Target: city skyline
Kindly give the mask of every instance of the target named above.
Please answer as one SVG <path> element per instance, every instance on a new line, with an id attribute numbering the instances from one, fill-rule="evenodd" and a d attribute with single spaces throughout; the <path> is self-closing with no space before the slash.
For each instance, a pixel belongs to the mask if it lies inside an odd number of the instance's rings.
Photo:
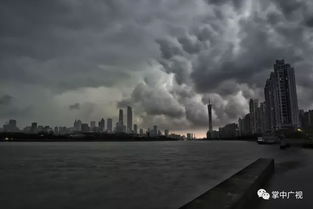
<path id="1" fill-rule="evenodd" d="M 284 60 L 276 60 L 273 66 L 273 72 L 270 72 L 270 76 L 266 81 L 264 89 L 264 95 L 265 101 L 259 103 L 259 98 L 250 98 L 249 103 L 249 113 L 238 119 L 238 123 L 234 122 L 230 122 L 220 127 L 216 130 L 213 130 L 212 111 L 212 105 L 210 99 L 207 105 L 208 117 L 208 129 L 206 135 L 207 138 L 220 138 L 240 136 L 247 136 L 257 134 L 272 133 L 278 130 L 289 128 L 296 129 L 306 125 L 300 123 L 301 117 L 300 113 L 305 114 L 303 110 L 299 111 L 294 68 L 292 67 Z M 64 133 L 81 132 L 98 132 L 117 133 L 138 134 L 138 126 L 135 122 L 133 126 L 133 108 L 128 105 L 124 108 L 118 110 L 117 122 L 114 128 L 112 124 L 114 119 L 110 118 L 103 120 L 103 116 L 100 121 L 91 120 L 89 125 L 83 122 L 79 119 L 75 119 L 73 126 L 59 126 L 51 127 L 48 125 L 39 127 L 47 132 L 51 129 L 54 133 L 58 133 L 61 128 Z M 34 129 L 37 129 L 37 122 L 32 122 L 31 125 L 20 129 L 17 125 L 16 119 L 11 119 L 3 124 L 2 131 L 16 131 L 31 132 L 35 133 Z M 157 124 L 150 127 L 144 126 L 140 128 L 146 133 L 151 136 L 156 136 L 161 135 L 169 129 L 165 126 L 163 133 L 159 130 Z M 187 129 L 180 134 L 188 136 L 187 138 L 193 137 L 203 138 L 205 136 L 194 133 L 190 133 Z M 308 110 L 309 115 L 310 113 L 313 110 Z M 311 120 L 310 116 L 308 116 L 308 120 Z M 311 122 L 307 121 L 310 126 Z M 107 127 L 105 125 L 107 120 Z M 142 135 L 143 131 L 139 134 Z M 124 114 L 124 109 L 126 110 Z"/>
<path id="2" fill-rule="evenodd" d="M 0 20 L 2 27 L 0 37 L 0 126 L 11 119 L 16 119 L 22 128 L 35 120 L 40 124 L 71 126 L 77 117 L 83 121 L 99 121 L 102 117 L 114 119 L 113 128 L 118 118 L 115 112 L 130 105 L 135 113 L 133 120 L 139 127 L 156 125 L 178 132 L 191 132 L 204 137 L 208 128 L 207 105 L 210 99 L 214 107 L 212 111 L 213 130 L 235 121 L 249 113 L 249 102 L 251 98 L 265 101 L 263 90 L 266 81 L 276 59 L 284 59 L 295 68 L 299 109 L 313 109 L 313 65 L 312 34 L 312 1 L 271 0 L 215 1 L 207 0 L 185 1 L 156 1 L 150 0 L 133 3 L 126 1 L 95 1 L 91 4 L 86 2 L 75 3 L 71 1 L 35 2 L 2 1 L 0 9 Z"/>

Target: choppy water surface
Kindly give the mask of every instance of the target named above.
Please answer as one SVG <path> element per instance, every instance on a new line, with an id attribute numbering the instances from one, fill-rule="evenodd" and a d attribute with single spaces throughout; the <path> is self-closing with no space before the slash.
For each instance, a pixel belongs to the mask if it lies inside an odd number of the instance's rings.
<path id="1" fill-rule="evenodd" d="M 0 143 L 0 198 L 1 208 L 52 208 L 75 208 L 110 209 L 127 208 L 146 209 L 163 208 L 177 208 L 236 172 L 260 157 L 274 157 L 279 159 L 284 157 L 285 153 L 280 151 L 277 146 L 261 146 L 251 142 L 187 142 L 180 141 L 176 142 L 81 142 L 21 143 Z"/>

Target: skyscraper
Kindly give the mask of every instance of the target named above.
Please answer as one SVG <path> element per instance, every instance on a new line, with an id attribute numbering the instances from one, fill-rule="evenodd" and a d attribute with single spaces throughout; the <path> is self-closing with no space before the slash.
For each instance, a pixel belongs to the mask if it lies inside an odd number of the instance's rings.
<path id="1" fill-rule="evenodd" d="M 124 131 L 123 115 L 123 111 L 121 108 L 119 111 L 119 120 L 116 125 L 116 130 L 114 130 L 118 133 L 123 133 Z"/>
<path id="2" fill-rule="evenodd" d="M 127 106 L 127 133 L 131 133 L 132 131 L 132 108 L 129 106 Z"/>
<path id="3" fill-rule="evenodd" d="M 207 132 L 207 138 L 212 138 L 211 136 L 212 130 L 213 132 L 212 119 L 212 106 L 210 102 L 210 100 L 208 106 L 207 104 L 208 110 L 208 120 L 209 130 Z"/>
<path id="4" fill-rule="evenodd" d="M 99 131 L 102 132 L 105 130 L 105 120 L 102 118 L 98 123 Z"/>
<path id="5" fill-rule="evenodd" d="M 123 111 L 121 108 L 119 111 L 119 121 L 118 121 L 121 126 L 123 126 Z"/>
<path id="6" fill-rule="evenodd" d="M 265 99 L 265 103 L 267 119 L 267 130 L 273 132 L 277 130 L 284 129 L 295 128 L 299 127 L 299 114 L 297 97 L 295 76 L 294 69 L 288 64 L 283 61 L 285 60 L 276 60 L 276 63 L 274 65 L 274 72 L 271 73 L 269 79 L 267 79 L 266 84 L 264 89 Z"/>
<path id="7" fill-rule="evenodd" d="M 138 134 L 138 128 L 137 124 L 134 124 L 134 126 L 133 130 L 135 134 Z"/>
<path id="8" fill-rule="evenodd" d="M 258 126 L 259 128 L 258 119 L 258 100 L 256 99 L 250 99 L 249 104 L 250 119 L 250 123 L 251 133 L 254 134 L 258 133 Z"/>
<path id="9" fill-rule="evenodd" d="M 108 118 L 107 121 L 107 131 L 110 133 L 112 133 L 113 123 L 111 118 Z"/>

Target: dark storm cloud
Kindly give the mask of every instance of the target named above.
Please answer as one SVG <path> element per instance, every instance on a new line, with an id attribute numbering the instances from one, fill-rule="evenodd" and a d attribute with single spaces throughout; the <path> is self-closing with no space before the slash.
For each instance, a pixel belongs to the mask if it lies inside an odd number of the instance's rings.
<path id="1" fill-rule="evenodd" d="M 173 40 L 164 39 L 156 40 L 156 42 L 159 44 L 162 57 L 165 59 L 169 59 L 176 55 L 181 55 L 183 54 L 182 50 L 179 45 L 178 43 Z"/>
<path id="2" fill-rule="evenodd" d="M 72 110 L 79 110 L 80 108 L 80 103 L 74 103 L 76 104 L 69 105 L 69 109 Z"/>
<path id="3" fill-rule="evenodd" d="M 25 116 L 29 116 L 29 115 L 32 111 L 33 110 L 31 106 L 24 106 L 20 107 L 16 102 L 14 97 L 8 94 L 3 94 L 5 95 L 0 96 L 0 118 L 4 118 L 7 120 L 12 119 L 12 117 L 17 118 Z"/>
<path id="4" fill-rule="evenodd" d="M 1 96 L 0 97 L 0 105 L 9 105 L 11 102 L 13 98 L 12 96 L 6 94 Z"/>
<path id="5" fill-rule="evenodd" d="M 192 66 L 187 77 L 186 74 L 186 68 L 175 64 L 176 61 L 170 56 L 166 61 L 160 61 L 166 72 L 175 74 L 176 81 L 180 84 L 185 83 L 190 85 L 190 78 L 196 92 L 202 94 L 217 94 L 224 98 L 216 101 L 215 111 L 217 115 L 217 120 L 222 124 L 228 121 L 233 121 L 243 114 L 247 111 L 246 104 L 249 98 L 257 97 L 261 100 L 265 81 L 269 74 L 276 59 L 286 59 L 286 61 L 295 67 L 297 76 L 297 82 L 298 86 L 307 86 L 301 89 L 302 95 L 304 91 L 312 93 L 312 84 L 308 84 L 311 77 L 303 78 L 307 75 L 312 75 L 312 61 L 308 64 L 310 67 L 302 68 L 301 63 L 306 62 L 313 53 L 310 43 L 313 37 L 309 38 L 310 31 L 310 23 L 311 17 L 306 10 L 312 6 L 309 1 L 263 1 L 258 5 L 251 3 L 251 12 L 248 18 L 243 17 L 239 18 L 234 30 L 226 30 L 230 23 L 228 14 L 217 8 L 215 12 L 216 19 L 212 18 L 204 18 L 203 25 L 199 24 L 199 28 L 193 29 L 194 34 L 198 39 L 197 45 L 192 45 L 189 39 L 182 39 L 177 35 L 177 39 L 186 53 L 177 56 L 186 63 L 191 62 Z M 236 14 L 239 7 L 243 12 L 245 5 L 230 1 L 206 1 L 212 5 L 231 5 L 228 3 L 235 5 L 234 13 Z M 309 107 L 309 103 L 302 101 L 303 107 Z M 229 40 L 225 39 L 225 35 L 230 38 L 237 38 L 234 40 Z M 176 78 L 188 77 L 188 79 L 178 79 Z M 188 120 L 194 118 L 187 115 Z M 207 97 L 203 102 L 208 102 Z M 168 46 L 173 43 L 167 42 Z M 196 53 L 193 57 L 189 55 Z M 190 46 L 197 46 L 195 49 Z M 176 66 L 173 71 L 173 66 Z"/>
<path id="6" fill-rule="evenodd" d="M 177 118 L 182 117 L 184 113 L 184 109 L 183 108 L 175 99 L 172 95 L 165 90 L 163 89 L 152 88 L 143 83 L 140 83 L 134 90 L 132 94 L 132 100 L 133 98 L 132 104 L 134 104 L 138 102 L 140 102 L 142 106 L 145 111 L 146 112 L 151 115 L 165 115 L 170 117 Z"/>
<path id="7" fill-rule="evenodd" d="M 65 90 L 82 87 L 113 86 L 117 80 L 127 77 L 127 72 L 122 68 L 117 68 L 113 71 L 105 68 L 98 68 L 102 63 L 107 66 L 128 65 L 128 70 L 135 69 L 140 62 L 142 52 L 130 53 L 124 47 L 133 47 L 146 39 L 141 37 L 141 32 L 135 21 L 125 19 L 133 13 L 127 10 L 128 5 L 123 1 L 109 1 L 77 2 L 65 0 L 66 1 L 1 1 L 0 17 L 1 33 L 0 45 L 2 57 L 0 61 L 1 67 L 1 78 L 13 82 L 36 83 L 45 87 Z"/>
<path id="8" fill-rule="evenodd" d="M 228 4 L 232 4 L 235 8 L 239 8 L 245 3 L 243 2 L 247 2 L 244 0 L 205 0 L 209 5 L 213 5 L 212 4 L 217 5 Z"/>
<path id="9" fill-rule="evenodd" d="M 313 18 L 312 14 L 313 4 L 310 0 L 184 0 L 158 1 L 150 0 L 111 0 L 73 1 L 69 0 L 43 1 L 30 0 L 26 1 L 0 1 L 0 83 L 8 89 L 7 94 L 0 97 L 0 104 L 9 106 L 12 102 L 9 95 L 15 95 L 14 103 L 26 106 L 36 105 L 43 112 L 52 111 L 53 103 L 65 108 L 61 111 L 53 110 L 67 115 L 82 112 L 80 116 L 88 118 L 90 111 L 93 115 L 102 114 L 101 109 L 95 110 L 99 105 L 95 101 L 102 97 L 118 107 L 133 105 L 142 124 L 159 123 L 164 126 L 197 127 L 207 127 L 206 105 L 209 99 L 214 103 L 214 119 L 217 126 L 236 120 L 248 111 L 247 102 L 251 97 L 263 99 L 263 87 L 276 59 L 284 59 L 295 68 L 301 107 L 306 108 L 312 107 L 312 98 L 303 95 L 312 95 L 313 64 L 312 35 Z M 28 93 L 32 101 L 40 101 L 44 98 L 48 98 L 47 104 L 39 106 L 25 97 Z M 82 108 L 74 102 L 86 97 L 86 101 L 93 104 L 86 107 L 81 103 Z M 13 109 L 1 110 L 12 114 Z M 109 109 L 104 112 L 111 112 L 116 110 Z M 74 108 L 78 111 L 67 111 Z"/>

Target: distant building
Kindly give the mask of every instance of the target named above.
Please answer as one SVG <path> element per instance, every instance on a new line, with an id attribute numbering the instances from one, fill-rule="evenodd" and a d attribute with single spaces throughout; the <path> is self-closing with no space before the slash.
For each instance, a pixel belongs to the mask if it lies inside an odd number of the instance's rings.
<path id="1" fill-rule="evenodd" d="M 150 136 L 153 136 L 154 137 L 158 135 L 158 129 L 156 124 L 155 126 L 154 124 L 153 129 L 150 134 Z"/>
<path id="2" fill-rule="evenodd" d="M 119 120 L 116 124 L 116 126 L 115 130 L 117 133 L 121 133 L 125 132 L 125 128 L 126 129 L 124 126 L 123 119 L 123 111 L 121 108 L 119 111 Z"/>
<path id="3" fill-rule="evenodd" d="M 294 69 L 288 64 L 283 61 L 285 60 L 276 60 L 276 62 L 274 65 L 274 72 L 271 73 L 269 79 L 267 79 L 264 91 L 265 97 L 266 109 L 266 113 L 268 120 L 267 131 L 275 132 L 276 130 L 285 129 L 294 129 L 299 127 L 299 116 L 298 103 L 296 89 L 296 85 Z"/>
<path id="4" fill-rule="evenodd" d="M 267 118 L 266 111 L 266 106 L 265 102 L 261 102 L 259 107 L 258 110 L 258 120 L 257 125 L 258 123 L 258 128 L 257 133 L 265 133 L 266 131 Z"/>
<path id="5" fill-rule="evenodd" d="M 18 132 L 19 130 L 17 126 L 17 124 L 16 120 L 11 119 L 7 124 L 3 125 L 3 131 L 6 132 Z"/>
<path id="6" fill-rule="evenodd" d="M 54 130 L 54 134 L 57 135 L 59 134 L 59 130 L 58 127 L 55 127 Z"/>
<path id="7" fill-rule="evenodd" d="M 105 130 L 105 120 L 102 118 L 98 123 L 99 130 L 100 132 L 104 132 Z"/>
<path id="8" fill-rule="evenodd" d="M 259 128 L 258 128 L 259 126 L 258 121 L 259 123 L 258 116 L 258 100 L 256 99 L 250 99 L 249 103 L 250 119 L 250 126 L 251 132 L 252 134 L 256 134 L 257 133 Z"/>
<path id="9" fill-rule="evenodd" d="M 132 115 L 132 108 L 129 106 L 127 106 L 127 133 L 132 133 L 132 120 L 133 122 Z"/>
<path id="10" fill-rule="evenodd" d="M 193 133 L 187 133 L 187 140 L 193 140 L 195 138 Z"/>
<path id="11" fill-rule="evenodd" d="M 82 123 L 81 126 L 81 131 L 84 132 L 89 132 L 90 131 L 89 128 L 88 123 Z"/>
<path id="12" fill-rule="evenodd" d="M 219 139 L 220 138 L 219 131 L 213 130 L 211 133 L 211 138 L 214 139 Z"/>
<path id="13" fill-rule="evenodd" d="M 145 135 L 144 134 L 144 130 L 141 128 L 140 127 L 139 134 L 141 136 Z"/>
<path id="14" fill-rule="evenodd" d="M 112 133 L 113 129 L 113 122 L 111 118 L 108 118 L 107 121 L 107 132 Z"/>
<path id="15" fill-rule="evenodd" d="M 230 123 L 232 124 L 228 124 L 221 128 L 219 128 L 219 132 L 220 138 L 234 138 L 238 136 L 238 125 L 235 123 Z"/>
<path id="16" fill-rule="evenodd" d="M 138 134 L 138 129 L 137 124 L 134 124 L 134 126 L 133 130 L 135 134 Z"/>
<path id="17" fill-rule="evenodd" d="M 167 129 L 164 130 L 164 134 L 167 138 L 169 135 L 169 130 Z"/>
<path id="18" fill-rule="evenodd" d="M 118 121 L 121 126 L 124 124 L 123 121 L 123 111 L 121 108 L 119 111 L 119 121 Z"/>
<path id="19" fill-rule="evenodd" d="M 239 126 L 239 135 L 242 136 L 248 136 L 252 134 L 251 124 L 250 117 L 250 113 L 249 113 L 245 115 L 243 119 L 239 118 L 238 122 Z"/>
<path id="20" fill-rule="evenodd" d="M 313 132 L 313 110 L 310 110 L 306 112 L 302 111 L 301 112 L 300 117 L 301 125 L 302 129 L 303 129 L 308 132 Z"/>
<path id="21" fill-rule="evenodd" d="M 37 124 L 38 123 L 34 122 L 31 124 L 31 130 L 30 128 L 31 133 L 37 133 L 38 132 L 37 127 L 38 129 Z"/>
<path id="22" fill-rule="evenodd" d="M 96 122 L 95 121 L 91 121 L 90 124 L 90 131 L 95 132 L 96 130 Z"/>
<path id="23" fill-rule="evenodd" d="M 79 120 L 75 120 L 74 123 L 74 131 L 81 131 L 81 126 L 82 122 Z"/>

